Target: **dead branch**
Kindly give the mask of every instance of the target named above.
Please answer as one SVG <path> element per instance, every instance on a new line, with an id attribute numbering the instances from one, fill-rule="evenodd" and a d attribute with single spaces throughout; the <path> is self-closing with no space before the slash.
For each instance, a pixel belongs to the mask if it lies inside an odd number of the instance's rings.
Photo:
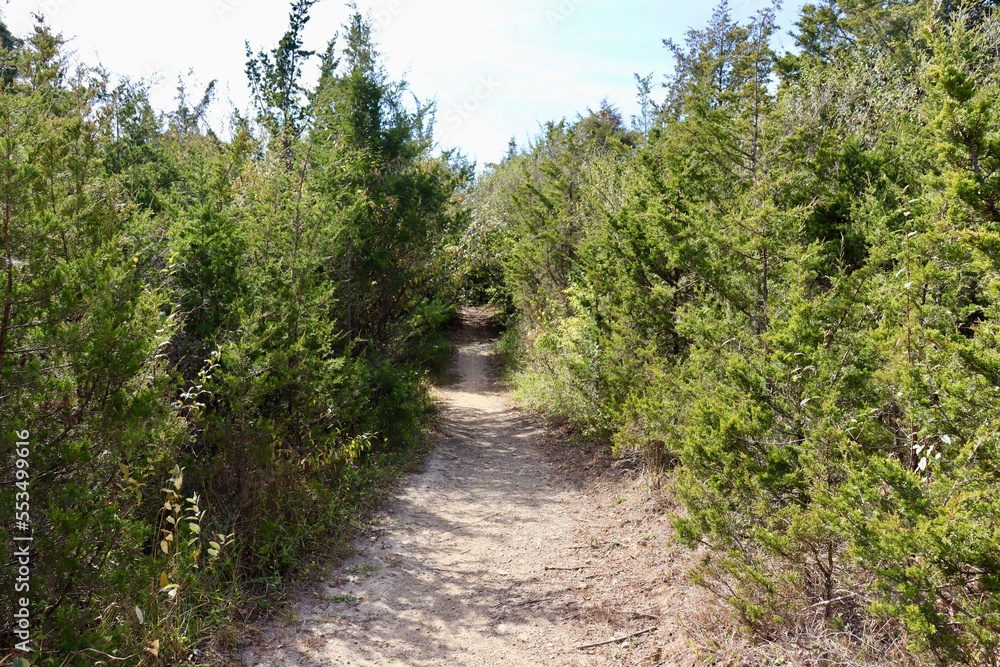
<path id="1" fill-rule="evenodd" d="M 655 626 L 623 636 L 603 641 L 576 647 L 578 651 L 602 646 L 610 644 L 622 642 L 635 637 L 650 633 L 656 630 L 657 626 Z"/>
<path id="2" fill-rule="evenodd" d="M 529 606 L 554 599 L 551 596 L 547 597 L 529 600 L 514 605 L 514 607 L 524 607 Z"/>

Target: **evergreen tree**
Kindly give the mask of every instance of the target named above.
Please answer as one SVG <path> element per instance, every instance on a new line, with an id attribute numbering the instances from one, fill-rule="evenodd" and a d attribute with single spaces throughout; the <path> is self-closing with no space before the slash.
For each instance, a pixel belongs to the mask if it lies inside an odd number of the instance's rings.
<path id="1" fill-rule="evenodd" d="M 105 172 L 100 159 L 107 153 L 94 115 L 98 89 L 85 77 L 70 77 L 60 38 L 40 23 L 24 44 L 6 53 L 18 73 L 0 86 L 0 194 L 4 249 L 3 306 L 0 318 L 0 405 L 7 428 L 2 438 L 5 461 L 12 461 L 17 431 L 28 432 L 30 479 L 18 489 L 14 468 L 5 465 L 3 501 L 13 508 L 15 492 L 30 493 L 32 545 L 32 645 L 42 655 L 111 646 L 126 640 L 126 623 L 136 605 L 148 609 L 152 562 L 144 559 L 145 545 L 154 531 L 158 500 L 144 493 L 161 485 L 182 432 L 165 399 L 165 372 L 156 352 L 174 326 L 164 312 L 165 293 L 139 279 L 146 254 L 139 210 L 121 197 L 120 183 Z M 13 569 L 0 574 L 8 591 L 14 591 Z M 3 538 L 11 541 L 13 525 L 4 523 Z"/>

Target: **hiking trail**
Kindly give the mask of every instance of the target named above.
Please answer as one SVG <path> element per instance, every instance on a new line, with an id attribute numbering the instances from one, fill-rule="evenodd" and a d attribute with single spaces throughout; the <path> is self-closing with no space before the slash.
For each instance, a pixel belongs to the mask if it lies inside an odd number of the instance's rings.
<path id="1" fill-rule="evenodd" d="M 487 310 L 465 308 L 450 380 L 433 391 L 441 407 L 434 447 L 417 473 L 408 476 L 365 533 L 354 540 L 354 554 L 317 583 L 302 591 L 281 622 L 272 621 L 242 658 L 250 667 L 395 666 L 671 665 L 696 665 L 678 618 L 689 594 L 677 548 L 667 539 L 669 504 L 632 470 L 594 459 L 594 452 L 567 446 L 540 420 L 515 409 L 494 377 Z"/>

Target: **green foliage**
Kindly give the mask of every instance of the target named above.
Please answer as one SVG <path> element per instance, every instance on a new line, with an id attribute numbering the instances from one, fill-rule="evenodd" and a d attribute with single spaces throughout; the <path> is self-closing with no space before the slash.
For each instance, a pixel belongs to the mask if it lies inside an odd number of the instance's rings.
<path id="1" fill-rule="evenodd" d="M 432 156 L 426 106 L 411 113 L 402 102 L 405 84 L 388 81 L 361 15 L 350 17 L 342 58 L 331 44 L 315 87 L 300 80 L 309 57 L 301 36 L 313 1 L 294 2 L 288 31 L 274 50 L 247 55 L 257 123 L 238 120 L 231 138 L 221 140 L 205 123 L 215 83 L 192 105 L 181 82 L 175 111 L 155 112 L 142 82 L 111 83 L 106 73 L 69 69 L 61 40 L 41 24 L 23 43 L 0 30 L 5 77 L 0 85 L 0 218 L 4 259 L 0 287 L 0 411 L 8 428 L 0 437 L 4 506 L 14 507 L 16 431 L 30 430 L 31 508 L 34 533 L 31 592 L 33 664 L 92 664 L 103 653 L 130 663 L 188 661 L 195 648 L 214 661 L 206 636 L 222 634 L 246 594 L 267 594 L 317 548 L 343 539 L 386 491 L 423 443 L 423 428 L 433 413 L 426 378 L 451 352 L 440 333 L 453 315 L 448 251 L 466 220 L 459 199 L 470 172 L 457 158 Z M 16 526 L 5 518 L 0 537 L 11 543 Z M 0 572 L 5 591 L 14 591 L 13 569 Z M 13 637 L 10 615 L 0 621 L 0 636 Z"/>
<path id="2" fill-rule="evenodd" d="M 601 114 L 548 126 L 535 144 L 510 156 L 476 184 L 469 254 L 502 267 L 502 288 L 516 309 L 519 340 L 505 339 L 504 348 L 519 356 L 514 379 L 523 401 L 598 435 L 609 435 L 617 448 L 645 450 L 650 465 L 675 465 L 673 489 L 687 511 L 675 522 L 681 540 L 710 547 L 696 578 L 731 604 L 742 621 L 765 637 L 823 623 L 861 663 L 903 634 L 914 656 L 939 664 L 995 665 L 998 657 L 996 406 L 1000 374 L 996 346 L 1000 144 L 998 30 L 992 3 L 864 2 L 832 1 L 802 7 L 793 55 L 772 52 L 773 10 L 765 10 L 741 26 L 721 4 L 704 30 L 690 30 L 684 44 L 666 43 L 677 65 L 656 119 L 638 141 L 621 127 L 594 133 Z"/>
<path id="3" fill-rule="evenodd" d="M 5 464 L 0 498 L 11 508 L 16 490 L 13 463 L 16 430 L 30 432 L 30 502 L 33 533 L 32 604 L 35 647 L 43 654 L 59 649 L 69 652 L 117 640 L 134 625 L 131 609 L 149 603 L 152 563 L 145 545 L 151 540 L 158 501 L 150 492 L 171 466 L 183 433 L 183 424 L 169 408 L 170 382 L 158 348 L 176 331 L 176 322 L 163 313 L 167 295 L 157 286 L 140 279 L 146 249 L 140 232 L 144 219 L 137 207 L 119 197 L 119 178 L 103 171 L 101 133 L 92 115 L 101 82 L 69 77 L 59 38 L 40 25 L 22 47 L 6 55 L 16 64 L 17 76 L 0 88 L 0 133 L 3 161 L 0 183 L 5 260 L 3 310 L 0 322 L 0 409 L 8 427 L 0 437 Z M 5 590 L 14 594 L 13 570 L 7 567 L 0 577 Z M 1 536 L 11 544 L 14 525 L 5 520 Z"/>

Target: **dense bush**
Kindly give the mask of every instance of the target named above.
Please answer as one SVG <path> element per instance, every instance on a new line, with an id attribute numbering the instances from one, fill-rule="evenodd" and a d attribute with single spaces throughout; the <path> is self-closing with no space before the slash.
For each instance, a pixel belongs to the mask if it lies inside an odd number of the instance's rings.
<path id="1" fill-rule="evenodd" d="M 288 31 L 275 49 L 247 55 L 257 117 L 239 119 L 230 139 L 218 138 L 203 121 L 215 84 L 194 104 L 181 85 L 176 110 L 162 115 L 150 106 L 144 83 L 111 83 L 105 74 L 70 64 L 61 40 L 41 24 L 23 42 L 3 32 L 4 81 L 0 85 L 0 210 L 3 228 L 3 308 L 0 323 L 1 503 L 14 507 L 16 432 L 30 430 L 32 646 L 37 664 L 93 664 L 104 652 L 134 664 L 157 657 L 169 665 L 189 658 L 210 629 L 222 636 L 241 597 L 281 583 L 309 550 L 344 536 L 419 447 L 422 427 L 432 410 L 424 381 L 429 367 L 448 353 L 440 333 L 451 312 L 447 248 L 465 219 L 456 196 L 470 175 L 467 166 L 449 156 L 434 157 L 426 108 L 410 109 L 402 103 L 405 86 L 387 80 L 363 17 L 355 14 L 345 28 L 343 49 L 331 42 L 316 86 L 306 87 L 300 77 L 308 52 L 300 39 L 313 1 L 294 2 Z M 24 533 L 8 511 L 0 525 L 0 540 Z M 16 644 L 9 613 L 0 622 L 4 647 Z M 0 570 L 4 598 L 14 590 L 14 567 Z"/>
<path id="2" fill-rule="evenodd" d="M 903 632 L 914 655 L 942 664 L 994 665 L 998 662 L 997 455 L 997 239 L 1000 147 L 998 26 L 991 3 L 830 1 L 801 8 L 794 53 L 776 54 L 770 46 L 777 27 L 770 9 L 739 26 L 722 4 L 705 29 L 689 31 L 684 44 L 667 43 L 677 65 L 651 125 L 638 118 L 631 129 L 609 108 L 549 127 L 541 137 L 485 175 L 473 196 L 475 226 L 490 230 L 483 254 L 503 267 L 504 286 L 517 309 L 524 352 L 516 382 L 525 400 L 623 447 L 645 450 L 653 463 L 676 463 L 673 488 L 687 509 L 676 525 L 682 540 L 711 548 L 698 579 L 731 603 L 741 620 L 766 637 L 820 623 L 856 649 L 856 660 L 878 659 L 880 627 L 886 647 Z"/>

